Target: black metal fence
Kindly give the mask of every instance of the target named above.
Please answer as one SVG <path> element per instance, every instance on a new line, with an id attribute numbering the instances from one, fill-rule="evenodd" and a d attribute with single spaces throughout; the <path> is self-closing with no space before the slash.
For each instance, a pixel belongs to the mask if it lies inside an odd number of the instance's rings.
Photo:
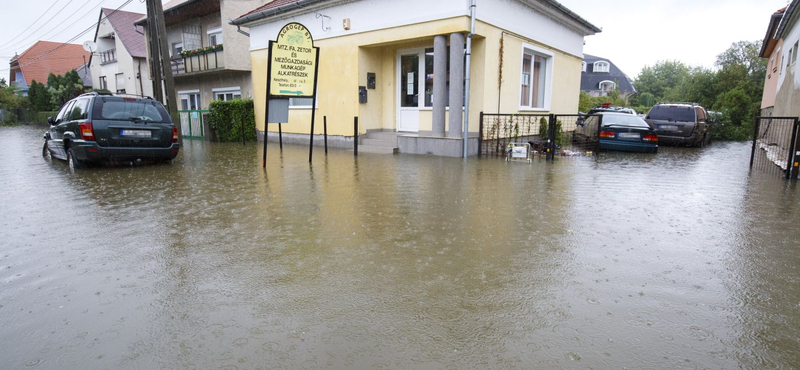
<path id="1" fill-rule="evenodd" d="M 770 174 L 788 179 L 797 179 L 800 157 L 797 153 L 798 149 L 797 141 L 798 125 L 798 117 L 756 117 L 750 163 L 751 170 Z"/>
<path id="2" fill-rule="evenodd" d="M 506 148 L 512 143 L 530 143 L 535 155 L 542 155 L 550 159 L 560 156 L 576 156 L 595 155 L 599 150 L 599 131 L 601 116 L 538 114 L 494 114 L 480 112 L 480 138 L 478 152 L 479 156 L 505 156 Z"/>

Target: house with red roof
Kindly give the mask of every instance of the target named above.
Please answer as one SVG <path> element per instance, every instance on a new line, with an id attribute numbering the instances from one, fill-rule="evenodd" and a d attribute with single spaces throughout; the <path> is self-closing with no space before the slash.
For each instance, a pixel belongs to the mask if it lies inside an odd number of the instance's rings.
<path id="1" fill-rule="evenodd" d="M 20 89 L 22 95 L 27 96 L 28 88 L 33 81 L 46 84 L 49 74 L 62 75 L 87 63 L 91 55 L 83 49 L 82 45 L 45 41 L 38 41 L 21 54 L 14 56 L 10 61 L 10 69 L 9 84 L 13 84 Z"/>
<path id="2" fill-rule="evenodd" d="M 146 40 L 141 28 L 134 28 L 134 22 L 142 18 L 145 14 L 102 8 L 100 12 L 99 19 L 94 38 L 94 48 L 90 64 L 93 88 L 108 90 L 115 93 L 123 93 L 142 96 L 151 96 L 153 92 L 153 86 L 146 57 Z"/>

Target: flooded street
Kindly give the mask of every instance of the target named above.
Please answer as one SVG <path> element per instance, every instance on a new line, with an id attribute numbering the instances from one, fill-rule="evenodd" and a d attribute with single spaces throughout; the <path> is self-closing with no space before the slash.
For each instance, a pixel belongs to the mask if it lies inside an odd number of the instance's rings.
<path id="1" fill-rule="evenodd" d="M 186 140 L 177 160 L 167 165 L 100 167 L 71 172 L 63 161 L 46 162 L 40 155 L 44 126 L 0 127 L 0 236 L 0 369 L 573 369 L 729 369 L 794 368 L 800 364 L 800 188 L 784 180 L 748 173 L 750 143 L 716 143 L 705 149 L 660 148 L 658 155 L 605 153 L 598 157 L 561 157 L 554 163 L 507 163 L 498 158 L 462 159 L 407 155 L 370 155 L 332 149 L 326 159 L 321 147 L 314 148 L 314 165 L 309 167 L 307 147 L 286 146 L 282 153 L 270 142 L 267 174 L 261 170 L 260 145 L 215 144 Z"/>

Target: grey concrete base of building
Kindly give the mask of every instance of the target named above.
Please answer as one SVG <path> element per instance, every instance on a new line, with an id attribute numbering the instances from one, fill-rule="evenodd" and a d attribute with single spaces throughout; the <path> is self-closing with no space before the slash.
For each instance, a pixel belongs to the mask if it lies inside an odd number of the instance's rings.
<path id="1" fill-rule="evenodd" d="M 461 157 L 463 153 L 463 138 L 455 138 L 428 136 L 421 133 L 417 134 L 399 133 L 388 131 L 376 130 L 359 137 L 360 145 L 366 149 L 365 140 L 377 133 L 388 134 L 392 137 L 380 137 L 383 141 L 396 139 L 396 151 L 387 151 L 390 153 L 395 152 L 403 154 L 417 154 L 454 157 Z M 328 146 L 332 148 L 338 148 L 353 149 L 353 136 L 344 136 L 328 135 Z M 283 133 L 283 140 L 284 144 L 301 145 L 309 145 L 309 134 Z M 474 137 L 470 137 L 468 141 L 468 156 L 476 156 L 478 152 L 479 140 L 476 133 Z M 314 135 L 314 146 L 324 146 L 324 135 Z M 279 133 L 270 131 L 268 135 L 269 142 L 279 142 Z M 257 131 L 258 142 L 263 142 L 264 136 L 263 131 Z M 359 152 L 371 152 L 368 150 L 363 150 Z"/>
<path id="2" fill-rule="evenodd" d="M 335 148 L 342 148 L 353 149 L 353 137 L 328 135 L 328 147 Z M 284 144 L 301 145 L 309 145 L 309 134 L 282 133 L 282 139 Z M 317 146 L 324 147 L 324 135 L 314 135 L 314 145 Z M 270 131 L 268 135 L 268 139 L 270 143 L 274 142 L 279 143 L 279 133 Z M 256 130 L 258 142 L 263 142 L 264 132 Z"/>
<path id="3" fill-rule="evenodd" d="M 463 138 L 433 137 L 434 136 L 404 135 L 400 134 L 398 138 L 399 152 L 410 154 L 425 154 L 438 156 L 457 157 L 463 156 Z M 478 152 L 478 137 L 470 137 L 468 140 L 468 156 L 475 156 Z"/>

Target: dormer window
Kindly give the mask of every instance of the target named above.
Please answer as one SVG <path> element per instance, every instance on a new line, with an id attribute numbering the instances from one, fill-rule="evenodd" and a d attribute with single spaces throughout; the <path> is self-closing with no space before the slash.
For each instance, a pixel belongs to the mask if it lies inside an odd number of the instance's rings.
<path id="1" fill-rule="evenodd" d="M 599 83 L 599 90 L 606 92 L 607 92 L 611 91 L 615 89 L 615 83 L 612 81 L 606 80 Z"/>
<path id="2" fill-rule="evenodd" d="M 598 61 L 593 64 L 593 72 L 604 73 L 608 73 L 610 69 L 610 65 L 608 62 L 604 61 Z"/>
<path id="3" fill-rule="evenodd" d="M 587 66 L 586 62 L 584 62 L 586 61 L 582 62 L 581 70 L 582 72 L 586 72 Z"/>

